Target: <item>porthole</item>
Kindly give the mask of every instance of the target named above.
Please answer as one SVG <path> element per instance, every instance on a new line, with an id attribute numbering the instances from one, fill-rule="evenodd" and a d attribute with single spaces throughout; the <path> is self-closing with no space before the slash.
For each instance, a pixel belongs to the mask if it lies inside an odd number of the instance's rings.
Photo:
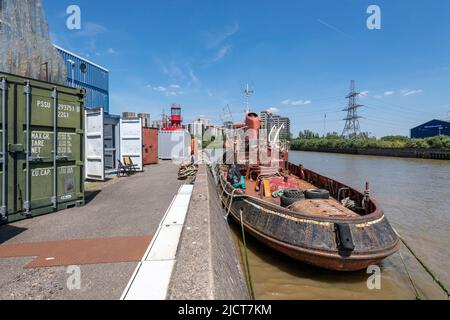
<path id="1" fill-rule="evenodd" d="M 86 73 L 87 71 L 87 67 L 85 63 L 81 63 L 80 66 L 80 70 L 82 73 Z"/>

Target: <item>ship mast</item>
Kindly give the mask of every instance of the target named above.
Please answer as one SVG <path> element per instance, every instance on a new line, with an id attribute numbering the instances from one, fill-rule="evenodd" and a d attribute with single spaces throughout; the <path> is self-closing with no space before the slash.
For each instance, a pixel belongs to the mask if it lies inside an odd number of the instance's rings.
<path id="1" fill-rule="evenodd" d="M 250 86 L 247 82 L 246 87 L 243 91 L 244 98 L 245 104 L 245 110 L 246 114 L 250 112 L 250 99 L 251 95 L 255 92 L 250 88 Z"/>

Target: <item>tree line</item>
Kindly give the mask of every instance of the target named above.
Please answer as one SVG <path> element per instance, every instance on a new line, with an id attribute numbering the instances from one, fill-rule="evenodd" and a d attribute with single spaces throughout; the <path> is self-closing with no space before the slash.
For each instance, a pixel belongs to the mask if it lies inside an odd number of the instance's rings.
<path id="1" fill-rule="evenodd" d="M 296 139 L 291 139 L 291 150 L 314 149 L 326 148 L 335 149 L 373 148 L 383 148 L 400 149 L 404 148 L 423 149 L 450 149 L 450 136 L 442 135 L 428 138 L 414 139 L 404 136 L 387 136 L 380 138 L 370 137 L 368 133 L 363 133 L 357 136 L 343 137 L 336 132 L 329 133 L 325 136 L 321 136 L 317 133 L 307 130 L 303 130 Z"/>

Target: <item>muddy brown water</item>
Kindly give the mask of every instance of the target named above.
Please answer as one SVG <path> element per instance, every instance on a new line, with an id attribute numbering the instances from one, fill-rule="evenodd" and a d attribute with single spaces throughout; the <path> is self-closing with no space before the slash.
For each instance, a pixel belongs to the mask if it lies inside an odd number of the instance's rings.
<path id="1" fill-rule="evenodd" d="M 304 165 L 305 167 L 363 191 L 366 180 L 370 182 L 371 195 L 377 199 L 391 223 L 419 256 L 435 273 L 448 289 L 450 285 L 450 161 L 412 159 L 290 151 L 290 162 Z M 247 235 L 247 249 L 255 299 L 416 299 L 415 286 L 421 299 L 447 299 L 447 295 L 437 286 L 404 246 L 400 249 L 401 254 L 396 254 L 386 259 L 379 265 L 381 270 L 381 289 L 368 290 L 367 281 L 370 275 L 366 271 L 345 273 L 328 271 L 306 265 L 267 248 L 254 239 Z M 242 256 L 244 251 L 240 227 L 232 222 L 232 230 Z M 408 271 L 411 276 L 413 284 L 408 276 Z"/>

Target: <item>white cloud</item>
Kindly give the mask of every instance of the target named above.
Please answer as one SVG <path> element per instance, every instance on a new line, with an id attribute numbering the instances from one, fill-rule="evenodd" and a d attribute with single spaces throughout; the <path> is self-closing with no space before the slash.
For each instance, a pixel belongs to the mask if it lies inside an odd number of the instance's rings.
<path id="1" fill-rule="evenodd" d="M 359 94 L 360 97 L 367 97 L 369 93 L 369 91 L 365 90 L 367 91 L 363 91 L 360 93 Z"/>
<path id="2" fill-rule="evenodd" d="M 201 81 L 200 80 L 190 65 L 188 63 L 187 67 L 188 71 L 188 75 L 190 80 L 188 84 L 190 87 L 193 84 L 197 84 Z"/>
<path id="3" fill-rule="evenodd" d="M 232 36 L 239 31 L 239 25 L 236 21 L 233 26 L 229 27 L 222 31 L 217 33 L 208 33 L 206 34 L 207 40 L 207 47 L 210 49 L 214 48 L 220 45 L 224 42 L 230 37 Z"/>
<path id="4" fill-rule="evenodd" d="M 293 100 L 292 105 L 296 106 L 301 105 L 307 105 L 311 104 L 311 101 L 309 100 L 296 100 L 298 101 L 294 101 Z"/>
<path id="5" fill-rule="evenodd" d="M 310 100 L 301 100 L 303 99 L 297 100 L 293 100 L 287 99 L 281 102 L 284 105 L 297 106 L 304 105 L 308 105 L 312 103 L 312 101 Z"/>
<path id="6" fill-rule="evenodd" d="M 217 62 L 223 59 L 231 50 L 232 46 L 230 45 L 226 45 L 222 47 L 221 47 L 212 60 L 212 62 Z"/>
<path id="7" fill-rule="evenodd" d="M 171 85 L 167 87 L 163 86 L 157 86 L 147 85 L 146 87 L 151 89 L 157 92 L 163 93 L 167 96 L 179 96 L 184 94 L 184 91 L 179 90 L 182 88 L 178 85 Z"/>
<path id="8" fill-rule="evenodd" d="M 116 52 L 113 48 L 109 48 L 108 50 L 107 48 L 107 53 L 111 54 L 115 54 Z"/>
<path id="9" fill-rule="evenodd" d="M 91 22 L 83 22 L 82 25 L 81 30 L 73 34 L 80 36 L 86 37 L 90 37 L 91 38 L 104 33 L 107 32 L 107 28 L 99 24 Z"/>
<path id="10" fill-rule="evenodd" d="M 385 93 L 384 91 L 384 96 L 390 96 L 395 94 L 395 91 L 386 91 Z"/>
<path id="11" fill-rule="evenodd" d="M 173 80 L 179 80 L 185 78 L 183 71 L 175 61 L 166 62 L 159 59 L 156 59 L 156 61 L 159 65 L 161 70 L 161 73 L 167 76 Z"/>
<path id="12" fill-rule="evenodd" d="M 422 89 L 413 90 L 407 89 L 403 89 L 405 90 L 401 90 L 403 91 L 401 92 L 403 96 L 408 96 L 420 93 L 424 92 L 423 91 Z"/>
<path id="13" fill-rule="evenodd" d="M 352 38 L 352 36 L 346 33 L 340 29 L 332 25 L 331 24 L 320 19 L 317 19 L 317 23 L 318 22 L 323 25 L 330 29 L 339 33 L 350 38 Z"/>
<path id="14" fill-rule="evenodd" d="M 153 90 L 160 92 L 166 92 L 167 90 L 168 89 L 162 86 L 157 86 L 159 87 L 154 87 Z"/>
<path id="15" fill-rule="evenodd" d="M 278 113 L 279 111 L 280 110 L 274 107 L 271 107 L 269 108 L 265 111 L 272 113 Z"/>
<path id="16" fill-rule="evenodd" d="M 218 62 L 222 60 L 231 52 L 232 46 L 231 44 L 227 43 L 228 39 L 239 31 L 239 25 L 236 21 L 231 27 L 228 27 L 221 31 L 213 33 L 211 32 L 206 33 L 206 48 L 209 50 L 214 50 L 216 51 L 210 59 L 205 61 L 205 64 L 208 65 Z"/>

